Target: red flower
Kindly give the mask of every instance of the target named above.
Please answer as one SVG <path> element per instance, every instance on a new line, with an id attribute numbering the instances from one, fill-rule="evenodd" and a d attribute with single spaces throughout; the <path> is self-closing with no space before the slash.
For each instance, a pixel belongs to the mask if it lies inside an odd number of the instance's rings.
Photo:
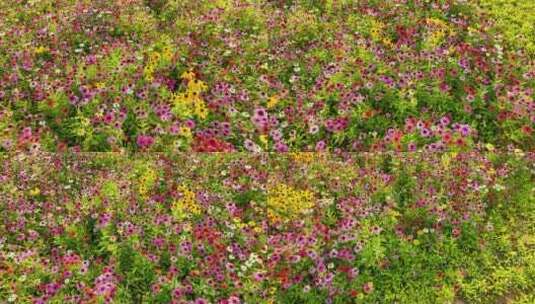
<path id="1" fill-rule="evenodd" d="M 522 132 L 526 135 L 529 135 L 533 132 L 533 128 L 532 127 L 528 125 L 524 125 L 522 128 Z"/>
<path id="2" fill-rule="evenodd" d="M 230 152 L 234 150 L 232 144 L 226 142 L 215 137 L 211 136 L 207 136 L 197 135 L 194 140 L 194 142 L 192 147 L 195 152 Z"/>

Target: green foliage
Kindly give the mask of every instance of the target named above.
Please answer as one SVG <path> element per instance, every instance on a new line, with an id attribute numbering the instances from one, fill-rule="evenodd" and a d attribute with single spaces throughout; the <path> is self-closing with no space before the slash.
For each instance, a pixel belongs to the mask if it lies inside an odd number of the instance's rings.
<path id="1" fill-rule="evenodd" d="M 124 300 L 132 301 L 134 303 L 141 303 L 152 293 L 150 288 L 156 277 L 154 266 L 152 263 L 140 254 L 135 251 L 129 244 L 121 244 L 117 253 L 118 261 L 118 271 L 120 275 L 124 277 L 124 283 L 121 285 L 125 287 Z"/>
<path id="2" fill-rule="evenodd" d="M 507 43 L 511 44 L 513 47 L 522 48 L 531 54 L 535 54 L 535 4 L 533 1 L 515 0 L 480 0 L 481 4 L 485 11 L 492 16 L 495 21 L 500 33 L 504 35 Z"/>

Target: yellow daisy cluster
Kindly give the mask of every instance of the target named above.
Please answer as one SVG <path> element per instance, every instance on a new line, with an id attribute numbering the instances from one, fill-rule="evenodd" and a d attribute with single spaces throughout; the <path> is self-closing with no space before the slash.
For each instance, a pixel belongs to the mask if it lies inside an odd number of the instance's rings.
<path id="1" fill-rule="evenodd" d="M 170 63 L 174 55 L 173 50 L 171 46 L 171 42 L 168 37 L 164 38 L 163 46 L 161 46 L 160 51 L 153 51 L 149 53 L 148 58 L 148 62 L 144 69 L 144 76 L 147 81 L 153 81 L 154 77 L 154 71 L 162 62 L 166 63 Z"/>
<path id="2" fill-rule="evenodd" d="M 156 172 L 152 169 L 151 168 L 147 168 L 143 174 L 141 176 L 139 180 L 138 188 L 139 194 L 140 194 L 142 198 L 147 199 L 150 190 L 156 181 L 157 177 L 157 176 Z"/>
<path id="3" fill-rule="evenodd" d="M 312 208 L 314 204 L 313 195 L 310 191 L 306 190 L 301 191 L 284 184 L 278 184 L 268 189 L 267 203 L 268 211 L 268 219 L 272 222 L 276 223 L 276 222 L 292 220 L 298 218 L 303 212 Z"/>
<path id="4" fill-rule="evenodd" d="M 41 192 L 39 188 L 37 187 L 33 188 L 35 189 L 30 190 L 29 194 L 31 195 L 29 196 L 38 196 Z"/>
<path id="5" fill-rule="evenodd" d="M 316 153 L 308 152 L 291 152 L 290 155 L 295 161 L 305 163 L 309 163 L 313 161 L 314 159 L 314 154 Z"/>
<path id="6" fill-rule="evenodd" d="M 267 100 L 267 108 L 269 109 L 273 108 L 278 104 L 280 100 L 278 96 L 275 95 L 271 97 Z"/>
<path id="7" fill-rule="evenodd" d="M 189 69 L 181 75 L 182 78 L 188 81 L 186 92 L 174 94 L 172 97 L 172 103 L 174 104 L 173 111 L 182 118 L 190 117 L 194 115 L 200 119 L 204 119 L 207 117 L 208 111 L 205 101 L 201 98 L 201 93 L 207 90 L 207 86 L 204 82 L 197 79 L 195 73 Z"/>
<path id="8" fill-rule="evenodd" d="M 243 222 L 239 217 L 236 217 L 232 219 L 233 226 L 234 225 L 236 228 L 241 229 L 248 228 L 257 233 L 261 233 L 263 232 L 263 228 L 254 221 Z"/>
<path id="9" fill-rule="evenodd" d="M 150 82 L 154 80 L 154 73 L 156 66 L 159 61 L 161 57 L 159 53 L 157 52 L 153 52 L 149 55 L 149 59 L 147 64 L 144 68 L 144 75 L 146 80 Z"/>
<path id="10" fill-rule="evenodd" d="M 34 51 L 36 55 L 37 54 L 42 54 L 48 51 L 48 48 L 47 48 L 43 46 L 38 46 L 40 47 L 36 47 Z"/>
<path id="11" fill-rule="evenodd" d="M 443 21 L 438 19 L 433 18 L 429 18 L 425 20 L 427 24 L 431 30 L 426 39 L 425 44 L 428 47 L 435 47 L 441 44 L 444 38 L 449 34 L 451 34 L 451 30 L 449 26 Z"/>
<path id="12" fill-rule="evenodd" d="M 191 129 L 185 126 L 182 126 L 180 129 L 179 134 L 184 137 L 189 139 L 192 138 L 192 133 Z"/>
<path id="13" fill-rule="evenodd" d="M 370 34 L 371 38 L 375 41 L 381 41 L 383 36 L 383 30 L 385 26 L 384 23 L 381 22 L 376 20 L 372 20 L 371 23 Z"/>
<path id="14" fill-rule="evenodd" d="M 193 191 L 185 185 L 178 186 L 178 191 L 182 194 L 182 198 L 174 202 L 172 206 L 172 213 L 174 217 L 178 219 L 182 219 L 187 217 L 191 214 L 195 215 L 199 215 L 201 213 L 201 209 L 199 205 L 196 200 L 196 196 L 194 191 Z"/>

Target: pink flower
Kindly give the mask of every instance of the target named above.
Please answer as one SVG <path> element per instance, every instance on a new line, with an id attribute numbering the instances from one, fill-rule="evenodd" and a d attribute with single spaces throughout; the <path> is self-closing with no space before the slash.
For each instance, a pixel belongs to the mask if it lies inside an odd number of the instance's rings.
<path id="1" fill-rule="evenodd" d="M 325 141 L 322 140 L 317 142 L 315 148 L 317 152 L 325 150 L 326 146 L 326 145 Z"/>
<path id="2" fill-rule="evenodd" d="M 137 140 L 137 144 L 140 148 L 145 149 L 149 147 L 154 144 L 154 139 L 152 136 L 146 135 L 138 135 Z"/>
<path id="3" fill-rule="evenodd" d="M 363 291 L 368 294 L 371 294 L 369 293 L 373 292 L 374 286 L 373 287 L 373 282 L 368 282 L 363 285 Z"/>

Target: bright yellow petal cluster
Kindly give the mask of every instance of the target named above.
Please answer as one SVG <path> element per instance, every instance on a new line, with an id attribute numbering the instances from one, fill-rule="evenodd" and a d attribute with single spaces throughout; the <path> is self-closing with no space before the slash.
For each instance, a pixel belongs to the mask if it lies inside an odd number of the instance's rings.
<path id="1" fill-rule="evenodd" d="M 150 190 L 150 189 L 154 184 L 156 181 L 157 176 L 156 172 L 152 169 L 148 168 L 141 177 L 139 181 L 139 188 L 138 188 L 140 195 L 144 198 L 148 198 L 148 194 Z"/>
<path id="2" fill-rule="evenodd" d="M 207 90 L 207 86 L 204 82 L 197 79 L 194 72 L 189 70 L 182 74 L 181 78 L 188 80 L 186 92 L 175 94 L 172 97 L 172 101 L 174 105 L 173 112 L 182 118 L 188 118 L 194 115 L 202 120 L 206 119 L 208 113 L 208 109 L 205 102 L 201 97 L 201 93 Z"/>
<path id="3" fill-rule="evenodd" d="M 43 46 L 38 46 L 40 47 L 36 47 L 34 51 L 36 55 L 37 54 L 41 54 L 44 53 L 48 51 L 48 48 L 47 48 Z"/>
<path id="4" fill-rule="evenodd" d="M 291 152 L 290 155 L 295 161 L 305 163 L 309 163 L 313 161 L 314 159 L 314 153 L 312 152 Z"/>
<path id="5" fill-rule="evenodd" d="M 424 43 L 428 48 L 433 48 L 439 46 L 447 35 L 452 33 L 451 28 L 443 21 L 439 19 L 433 18 L 429 18 L 425 20 L 427 24 L 430 28 L 430 32 L 428 34 Z"/>
<path id="6" fill-rule="evenodd" d="M 191 81 L 192 80 L 196 78 L 196 76 L 192 69 L 189 69 L 181 74 L 181 78 L 184 79 Z"/>
<path id="7" fill-rule="evenodd" d="M 307 190 L 297 190 L 285 184 L 279 184 L 268 189 L 267 203 L 268 211 L 268 217 L 271 222 L 276 222 L 292 220 L 297 218 L 306 211 L 310 210 L 314 206 L 313 194 Z"/>
<path id="8" fill-rule="evenodd" d="M 197 215 L 201 214 L 201 209 L 199 205 L 196 200 L 196 196 L 194 191 L 193 191 L 185 185 L 178 186 L 178 191 L 182 194 L 182 198 L 174 202 L 172 209 L 173 216 L 178 219 L 182 219 L 189 216 L 190 214 Z"/>
<path id="9" fill-rule="evenodd" d="M 190 128 L 184 126 L 180 128 L 179 134 L 184 137 L 188 139 L 191 139 L 192 137 L 192 132 Z"/>
<path id="10" fill-rule="evenodd" d="M 270 109 L 275 107 L 279 102 L 280 101 L 278 96 L 275 95 L 271 97 L 267 100 L 267 108 Z"/>

